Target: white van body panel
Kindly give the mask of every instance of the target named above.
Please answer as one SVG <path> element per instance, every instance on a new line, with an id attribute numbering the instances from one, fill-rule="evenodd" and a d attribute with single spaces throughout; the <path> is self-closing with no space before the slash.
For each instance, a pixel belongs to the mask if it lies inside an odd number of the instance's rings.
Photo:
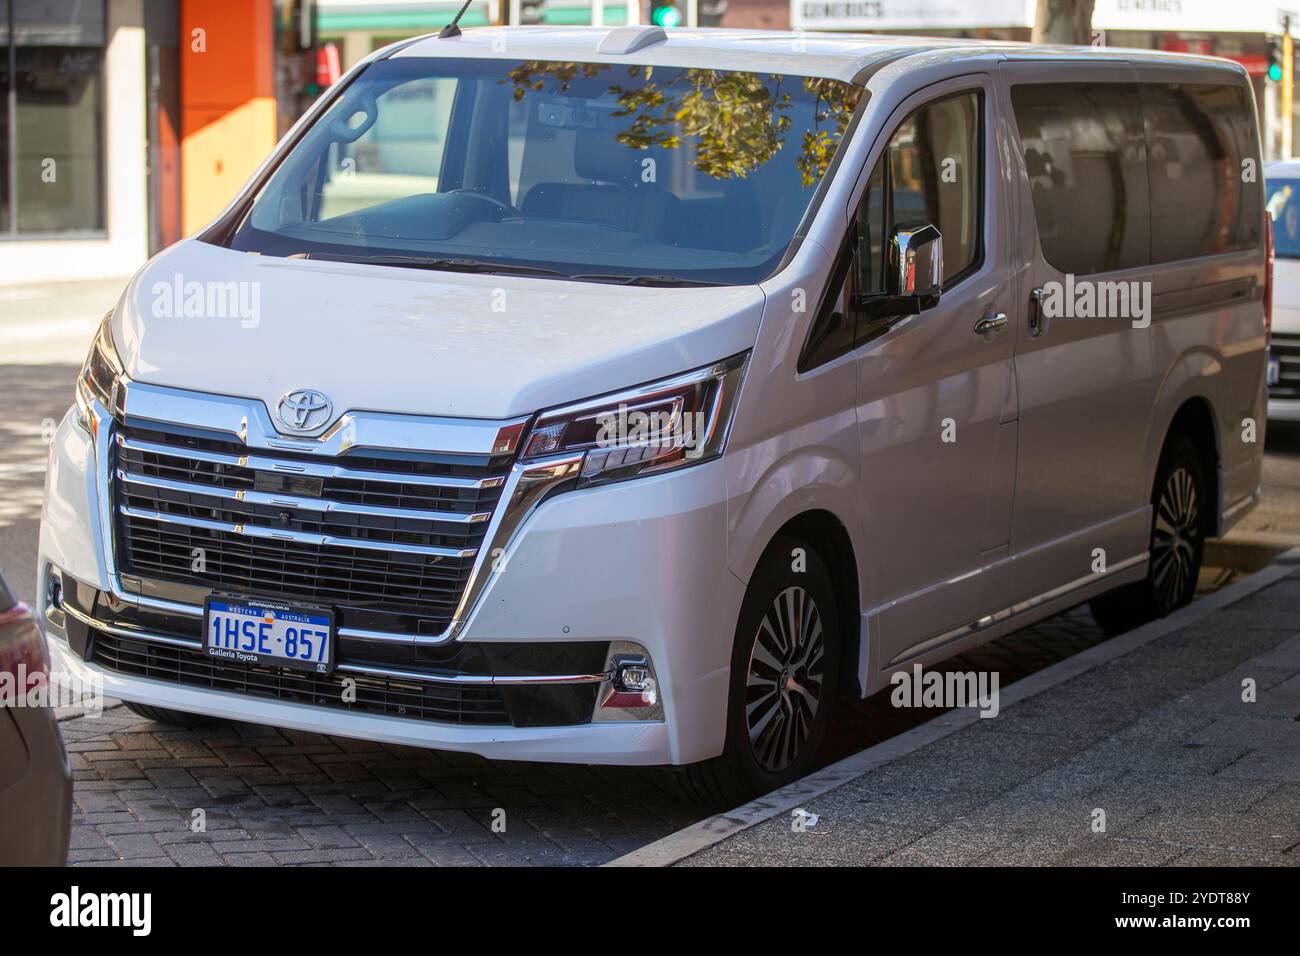
<path id="1" fill-rule="evenodd" d="M 764 297 L 754 286 L 677 289 L 630 287 L 611 295 L 610 285 L 503 275 L 477 275 L 250 255 L 187 239 L 155 258 L 131 283 L 113 319 L 113 334 L 128 376 L 138 382 L 261 400 L 272 414 L 285 392 L 300 388 L 326 388 L 337 410 L 362 410 L 481 419 L 508 419 L 669 375 L 750 349 L 756 336 Z M 231 284 L 259 305 L 257 317 L 191 318 L 169 313 L 185 303 L 187 287 L 221 290 Z M 346 374 L 329 371 L 346 356 Z"/>

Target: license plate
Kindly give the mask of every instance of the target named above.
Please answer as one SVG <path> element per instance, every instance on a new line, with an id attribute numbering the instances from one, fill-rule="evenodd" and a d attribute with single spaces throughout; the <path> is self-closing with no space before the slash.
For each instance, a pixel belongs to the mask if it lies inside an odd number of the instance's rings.
<path id="1" fill-rule="evenodd" d="M 1280 377 L 1280 359 L 1276 358 L 1270 357 L 1268 361 L 1267 380 L 1267 385 L 1273 385 L 1278 384 Z"/>
<path id="2" fill-rule="evenodd" d="M 332 611 L 297 607 L 253 600 L 248 601 L 212 596 L 207 599 L 205 611 L 204 650 L 208 657 L 227 661 L 285 667 L 326 674 L 332 671 L 334 653 L 334 619 Z"/>

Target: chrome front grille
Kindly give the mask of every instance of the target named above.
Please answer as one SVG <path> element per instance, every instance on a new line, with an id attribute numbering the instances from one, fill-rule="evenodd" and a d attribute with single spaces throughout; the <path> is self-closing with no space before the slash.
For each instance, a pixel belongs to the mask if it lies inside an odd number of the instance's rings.
<path id="1" fill-rule="evenodd" d="M 131 423 L 115 428 L 110 466 L 119 574 L 211 590 L 285 599 L 337 609 L 340 627 L 434 637 L 448 630 L 461 601 L 510 470 L 511 454 L 377 453 L 361 451 L 326 457 L 276 449 L 252 450 L 233 440 Z"/>
<path id="2" fill-rule="evenodd" d="M 1279 359 L 1279 380 L 1274 384 L 1270 385 L 1268 390 L 1270 398 L 1289 399 L 1300 398 L 1300 335 L 1288 333 L 1272 332 L 1269 349 L 1270 357 Z"/>

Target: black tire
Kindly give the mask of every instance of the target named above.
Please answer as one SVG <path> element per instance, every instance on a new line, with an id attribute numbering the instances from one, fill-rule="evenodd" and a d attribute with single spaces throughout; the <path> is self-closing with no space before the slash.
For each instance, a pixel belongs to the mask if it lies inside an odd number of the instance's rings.
<path id="1" fill-rule="evenodd" d="M 217 722 L 217 718 L 133 702 L 125 701 L 125 706 L 131 711 L 142 718 L 156 722 L 187 728 L 200 726 Z"/>
<path id="2" fill-rule="evenodd" d="M 1174 434 L 1167 441 L 1161 456 L 1152 496 L 1153 520 L 1149 544 L 1150 559 L 1146 578 L 1093 599 L 1089 606 L 1097 623 L 1109 634 L 1117 634 L 1167 615 L 1189 603 L 1193 599 L 1204 552 L 1206 521 L 1211 502 L 1200 456 L 1191 440 L 1183 434 Z"/>
<path id="3" fill-rule="evenodd" d="M 818 553 L 806 544 L 790 537 L 775 540 L 752 576 L 742 606 L 733 643 L 725 751 L 720 757 L 679 769 L 678 782 L 688 799 L 727 810 L 799 779 L 811 771 L 828 726 L 839 684 L 841 641 L 836 600 L 829 573 Z M 800 618 L 790 641 L 790 621 Z M 800 570 L 795 569 L 798 554 L 804 555 Z M 758 704 L 750 715 L 750 703 Z"/>

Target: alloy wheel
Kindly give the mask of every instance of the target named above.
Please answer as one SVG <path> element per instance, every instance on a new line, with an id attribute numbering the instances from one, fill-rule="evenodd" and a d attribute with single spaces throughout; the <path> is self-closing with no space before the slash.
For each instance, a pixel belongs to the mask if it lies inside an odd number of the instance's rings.
<path id="1" fill-rule="evenodd" d="M 1188 589 L 1195 584 L 1193 577 L 1200 534 L 1197 494 L 1195 481 L 1187 469 L 1180 466 L 1169 475 L 1157 504 L 1151 551 L 1152 579 L 1156 595 L 1162 607 L 1170 610 L 1180 604 Z"/>
<path id="2" fill-rule="evenodd" d="M 758 763 L 768 772 L 780 772 L 796 761 L 810 735 L 824 690 L 824 641 L 821 614 L 814 599 L 803 587 L 787 587 L 772 602 L 759 625 L 750 653 L 746 686 L 746 720 L 751 747 Z"/>

